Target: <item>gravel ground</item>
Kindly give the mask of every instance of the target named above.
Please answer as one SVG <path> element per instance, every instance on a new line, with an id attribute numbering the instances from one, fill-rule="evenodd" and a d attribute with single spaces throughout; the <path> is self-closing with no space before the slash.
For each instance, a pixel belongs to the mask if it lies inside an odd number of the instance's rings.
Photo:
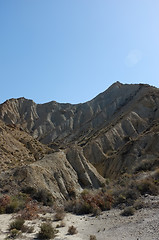
<path id="1" fill-rule="evenodd" d="M 124 217 L 120 215 L 121 211 L 118 209 L 113 209 L 109 211 L 103 212 L 100 216 L 96 217 L 92 217 L 91 215 L 78 216 L 68 213 L 64 219 L 65 227 L 58 228 L 59 231 L 56 236 L 54 240 L 85 240 L 90 239 L 90 235 L 95 235 L 98 240 L 153 240 L 159 240 L 159 197 L 154 197 L 146 196 L 145 201 L 149 207 L 136 211 L 134 215 L 130 217 Z M 16 239 L 20 240 L 22 239 L 31 240 L 36 239 L 36 235 L 39 230 L 40 223 L 47 219 L 53 220 L 53 215 L 47 213 L 41 218 L 37 220 L 30 221 L 26 221 L 26 225 L 34 226 L 34 232 L 30 234 L 24 234 Z M 4 215 L 0 215 L 0 240 L 4 239 L 7 235 L 9 223 L 15 215 L 2 214 Z M 77 228 L 78 233 L 74 235 L 67 235 L 68 227 L 72 225 Z M 52 226 L 57 227 L 55 226 L 61 222 L 56 222 L 52 221 Z"/>

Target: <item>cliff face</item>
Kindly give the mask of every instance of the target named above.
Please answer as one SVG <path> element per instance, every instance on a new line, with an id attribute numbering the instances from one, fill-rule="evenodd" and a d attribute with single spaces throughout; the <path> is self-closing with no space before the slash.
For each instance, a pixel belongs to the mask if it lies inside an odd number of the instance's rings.
<path id="1" fill-rule="evenodd" d="M 43 152 L 44 158 L 37 163 L 45 162 L 47 151 L 56 151 L 63 148 L 64 158 L 75 173 L 75 178 L 80 187 L 98 187 L 102 184 L 104 180 L 98 173 L 105 177 L 114 177 L 125 171 L 131 172 L 137 164 L 146 159 L 158 159 L 157 142 L 159 135 L 159 90 L 148 85 L 140 84 L 122 84 L 117 82 L 104 92 L 100 94 L 92 100 L 86 103 L 73 105 L 69 104 L 61 104 L 54 101 L 44 104 L 37 104 L 32 101 L 23 98 L 7 100 L 6 102 L 0 105 L 0 119 L 5 126 L 14 126 L 33 140 L 28 141 L 36 141 L 48 150 Z M 35 160 L 39 160 L 41 157 L 34 157 Z M 34 166 L 33 162 L 30 166 Z"/>

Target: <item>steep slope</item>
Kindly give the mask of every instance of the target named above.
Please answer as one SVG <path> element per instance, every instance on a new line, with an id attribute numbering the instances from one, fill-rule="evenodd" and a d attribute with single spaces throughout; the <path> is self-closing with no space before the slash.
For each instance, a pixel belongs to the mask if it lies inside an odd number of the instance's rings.
<path id="1" fill-rule="evenodd" d="M 0 120 L 0 192 L 3 193 L 9 192 L 14 194 L 19 191 L 22 191 L 26 188 L 31 187 L 39 191 L 42 189 L 48 190 L 56 200 L 61 201 L 70 197 L 74 194 L 78 194 L 82 188 L 99 188 L 104 183 L 104 179 L 99 174 L 96 170 L 84 157 L 82 150 L 75 147 L 74 149 L 70 149 L 64 152 L 59 150 L 56 152 L 32 137 L 30 134 L 22 130 L 22 128 L 12 124 L 6 124 Z"/>
<path id="2" fill-rule="evenodd" d="M 102 181 L 91 164 L 93 164 L 101 175 L 105 177 L 114 177 L 120 174 L 124 171 L 133 171 L 134 167 L 142 161 L 150 156 L 154 159 L 158 157 L 157 151 L 152 147 L 145 147 L 155 143 L 155 139 L 158 139 L 159 101 L 159 90 L 148 85 L 140 84 L 123 84 L 116 82 L 104 92 L 100 94 L 92 100 L 86 103 L 73 105 L 69 104 L 61 104 L 54 101 L 44 104 L 37 104 L 32 101 L 23 98 L 15 99 L 11 99 L 0 105 L 0 119 L 7 124 L 13 125 L 32 135 L 33 138 L 48 145 L 56 150 L 61 149 L 65 149 L 66 158 L 76 172 L 79 184 L 83 187 L 90 186 L 97 187 L 101 185 Z M 83 175 L 86 170 L 86 176 Z"/>
<path id="3" fill-rule="evenodd" d="M 122 173 L 126 172 L 127 173 L 131 173 L 135 171 L 135 169 L 139 168 L 148 169 L 146 170 L 153 169 L 159 167 L 159 151 L 158 153 L 159 144 L 158 139 L 159 141 L 159 122 L 153 122 L 147 129 L 136 137 L 132 138 L 127 141 L 125 145 L 124 145 L 116 151 L 112 152 L 112 155 L 107 156 L 107 157 L 103 163 L 97 164 L 97 169 L 99 166 L 99 172 L 102 171 L 101 175 L 108 177 L 114 177 L 121 174 Z"/>
<path id="4" fill-rule="evenodd" d="M 89 162 L 85 160 L 81 153 L 74 152 L 74 150 L 69 150 L 69 162 L 65 152 L 61 151 L 45 155 L 41 160 L 33 163 L 27 164 L 24 166 L 19 167 L 15 167 L 11 170 L 0 173 L 0 189 L 1 193 L 9 192 L 14 194 L 19 191 L 21 191 L 30 187 L 39 191 L 43 189 L 49 191 L 53 196 L 55 200 L 62 201 L 68 199 L 73 195 L 77 194 L 84 188 L 98 188 L 104 184 L 104 179 L 100 176 L 96 170 Z"/>
<path id="5" fill-rule="evenodd" d="M 53 142 L 66 144 L 75 141 L 79 142 L 84 137 L 92 135 L 101 128 L 109 125 L 115 119 L 122 114 L 122 111 L 127 111 L 127 106 L 133 105 L 134 99 L 135 99 L 149 91 L 150 86 L 137 84 L 133 85 L 122 84 L 118 82 L 113 84 L 110 88 L 92 100 L 83 104 L 72 105 L 70 104 L 61 104 L 53 101 L 45 104 L 35 104 L 32 100 L 28 100 L 23 98 L 17 99 L 12 99 L 7 101 L 0 106 L 0 118 L 6 123 L 19 125 L 30 132 L 33 137 L 38 139 L 42 142 L 47 144 Z"/>
<path id="6" fill-rule="evenodd" d="M 102 175 L 108 177 L 117 175 L 124 171 L 131 171 L 142 159 L 147 158 L 147 151 L 144 151 L 145 146 L 154 144 L 156 138 L 157 141 L 159 135 L 158 128 L 153 126 L 158 126 L 159 120 L 159 93 L 158 89 L 146 86 L 146 88 L 140 90 L 136 96 L 134 96 L 132 100 L 122 107 L 122 111 L 120 114 L 116 113 L 116 118 L 112 118 L 112 121 L 110 125 L 102 128 L 94 136 L 83 142 L 84 156 L 95 166 Z M 154 151 L 154 147 L 149 149 L 149 154 L 156 158 L 157 151 Z"/>
<path id="7" fill-rule="evenodd" d="M 40 159 L 46 154 L 53 152 L 53 150 L 46 146 L 41 143 L 35 139 L 29 134 L 24 131 L 20 128 L 15 125 L 6 125 L 4 122 L 0 121 L 0 167 L 1 171 L 3 171 L 18 166 L 22 166 L 36 161 Z"/>

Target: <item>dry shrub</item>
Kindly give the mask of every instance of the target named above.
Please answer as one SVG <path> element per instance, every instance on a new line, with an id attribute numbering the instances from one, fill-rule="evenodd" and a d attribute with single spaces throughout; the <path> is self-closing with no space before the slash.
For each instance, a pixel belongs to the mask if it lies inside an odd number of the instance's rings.
<path id="1" fill-rule="evenodd" d="M 94 235 L 90 235 L 90 240 L 97 240 L 96 236 Z"/>
<path id="2" fill-rule="evenodd" d="M 83 192 L 82 195 L 82 199 L 84 202 L 85 206 L 86 206 L 90 213 L 96 214 L 98 215 L 100 211 L 109 210 L 111 209 L 112 204 L 113 200 L 112 196 L 104 192 L 100 191 L 94 191 L 94 192 L 89 191 L 87 192 Z"/>
<path id="3" fill-rule="evenodd" d="M 66 214 L 67 213 L 65 213 L 63 208 L 58 208 L 57 207 L 56 212 L 54 216 L 54 220 L 57 221 L 63 220 Z"/>
<path id="4" fill-rule="evenodd" d="M 70 199 L 75 199 L 76 197 L 76 190 L 73 188 L 69 188 L 68 190 L 68 194 Z"/>
<path id="5" fill-rule="evenodd" d="M 20 230 L 24 233 L 33 233 L 34 229 L 34 227 L 32 226 L 23 225 L 22 229 Z"/>
<path id="6" fill-rule="evenodd" d="M 18 201 L 14 201 L 10 203 L 6 208 L 5 212 L 8 213 L 14 213 L 18 211 L 19 209 L 19 205 Z"/>
<path id="7" fill-rule="evenodd" d="M 77 214 L 87 214 L 92 213 L 95 215 L 99 215 L 101 211 L 108 210 L 110 209 L 112 205 L 113 199 L 111 195 L 106 193 L 102 191 L 92 191 L 84 190 L 81 194 L 81 196 L 76 200 L 70 201 L 66 203 L 65 209 L 68 211 L 72 211 Z"/>
<path id="8" fill-rule="evenodd" d="M 5 195 L 0 198 L 0 213 L 13 213 L 19 211 L 19 210 L 24 208 L 26 203 L 28 200 L 28 196 L 25 194 L 20 193 L 14 196 Z"/>
<path id="9" fill-rule="evenodd" d="M 159 168 L 157 168 L 154 173 L 153 178 L 154 176 L 154 179 L 158 181 L 159 179 Z"/>
<path id="10" fill-rule="evenodd" d="M 124 216 L 130 216 L 134 215 L 135 211 L 135 209 L 134 208 L 130 206 L 131 207 L 127 207 L 122 211 L 121 215 Z"/>
<path id="11" fill-rule="evenodd" d="M 91 205 L 86 202 L 82 199 L 78 199 L 78 200 L 74 202 L 74 207 L 72 204 L 73 210 L 73 212 L 80 215 L 85 214 L 87 214 L 92 213 L 92 209 Z"/>
<path id="12" fill-rule="evenodd" d="M 159 159 L 148 159 L 141 161 L 136 167 L 134 171 L 135 173 L 143 171 L 147 171 L 154 170 L 156 166 L 157 167 L 159 164 Z"/>
<path id="13" fill-rule="evenodd" d="M 10 233 L 7 239 L 9 238 L 10 240 L 10 238 L 13 239 L 17 238 L 20 234 L 21 232 L 20 231 L 16 229 L 12 229 L 10 232 Z"/>
<path id="14" fill-rule="evenodd" d="M 133 207 L 137 210 L 141 209 L 145 207 L 145 203 L 141 200 L 139 199 L 137 200 L 136 200 L 133 206 Z"/>
<path id="15" fill-rule="evenodd" d="M 22 218 L 26 220 L 30 220 L 34 219 L 38 217 L 38 214 L 39 208 L 36 202 L 32 201 L 29 201 L 26 205 L 24 209 L 21 211 L 20 212 L 21 219 Z"/>
<path id="16" fill-rule="evenodd" d="M 99 216 L 101 214 L 101 210 L 97 205 L 92 203 L 92 207 L 91 205 L 92 209 L 91 210 L 93 215 L 94 216 Z"/>
<path id="17" fill-rule="evenodd" d="M 6 213 L 11 213 L 18 212 L 19 210 L 24 208 L 26 204 L 27 200 L 28 202 L 30 198 L 29 199 L 28 195 L 21 193 L 18 194 L 14 196 L 11 196 L 11 201 L 9 205 L 8 205 L 6 209 Z"/>
<path id="18" fill-rule="evenodd" d="M 141 180 L 137 182 L 137 188 L 142 195 L 147 194 L 153 195 L 157 195 L 159 191 L 158 190 L 158 186 L 157 186 L 152 178 L 147 179 Z"/>
<path id="19" fill-rule="evenodd" d="M 38 202 L 42 202 L 44 205 L 48 206 L 52 206 L 54 202 L 54 199 L 52 195 L 48 190 L 44 189 L 37 190 L 36 188 L 32 187 L 25 187 L 24 189 L 23 187 L 23 192 L 29 194 L 31 198 L 38 201 Z"/>
<path id="20" fill-rule="evenodd" d="M 35 195 L 37 192 L 36 188 L 29 186 L 22 188 L 22 192 L 30 195 L 31 197 Z"/>
<path id="21" fill-rule="evenodd" d="M 33 197 L 35 199 L 39 202 L 41 202 L 45 205 L 48 206 L 52 206 L 54 201 L 54 199 L 52 195 L 49 191 L 45 189 L 42 189 L 38 191 Z"/>
<path id="22" fill-rule="evenodd" d="M 66 225 L 64 221 L 62 221 L 61 220 L 60 227 L 65 227 Z"/>
<path id="23" fill-rule="evenodd" d="M 56 228 L 61 228 L 66 226 L 65 222 L 61 221 L 61 223 L 56 225 Z"/>
<path id="24" fill-rule="evenodd" d="M 124 205 L 129 206 L 133 205 L 136 200 L 137 198 L 138 200 L 140 193 L 139 195 L 139 191 L 136 188 L 136 187 L 130 185 L 122 188 L 117 189 L 119 190 L 114 191 L 113 195 L 114 197 L 114 204 L 112 205 L 116 206 L 120 206 Z"/>
<path id="25" fill-rule="evenodd" d="M 13 222 L 10 223 L 9 230 L 11 230 L 15 229 L 19 231 L 22 230 L 22 229 L 24 225 L 24 221 L 25 223 L 24 219 L 20 218 L 15 219 Z"/>
<path id="26" fill-rule="evenodd" d="M 77 228 L 72 225 L 72 227 L 71 225 L 68 229 L 68 234 L 72 235 L 77 234 L 78 230 L 77 232 Z"/>
<path id="27" fill-rule="evenodd" d="M 56 230 L 52 227 L 51 223 L 42 223 L 40 227 L 40 230 L 38 234 L 38 239 L 53 239 L 55 238 Z"/>
<path id="28" fill-rule="evenodd" d="M 64 207 L 65 211 L 70 212 L 76 212 L 74 210 L 76 203 L 77 200 L 73 199 L 73 200 L 68 199 L 70 200 L 66 201 Z"/>
<path id="29" fill-rule="evenodd" d="M 5 195 L 1 197 L 0 200 L 0 214 L 6 213 L 6 211 L 7 205 L 8 207 L 11 202 L 11 200 L 10 196 L 6 195 Z"/>

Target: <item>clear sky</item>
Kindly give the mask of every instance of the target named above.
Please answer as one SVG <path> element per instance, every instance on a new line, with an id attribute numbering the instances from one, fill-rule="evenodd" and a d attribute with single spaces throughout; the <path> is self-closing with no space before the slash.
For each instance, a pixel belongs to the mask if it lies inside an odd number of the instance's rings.
<path id="1" fill-rule="evenodd" d="M 66 102 L 75 103 L 84 102 L 91 99 L 117 81 L 124 83 L 146 83 L 159 87 L 159 0 L 0 0 L 0 99 L 0 103 L 4 102 L 6 99 L 22 97 L 32 99 L 37 103 L 42 103 L 54 100 L 58 102 Z"/>

